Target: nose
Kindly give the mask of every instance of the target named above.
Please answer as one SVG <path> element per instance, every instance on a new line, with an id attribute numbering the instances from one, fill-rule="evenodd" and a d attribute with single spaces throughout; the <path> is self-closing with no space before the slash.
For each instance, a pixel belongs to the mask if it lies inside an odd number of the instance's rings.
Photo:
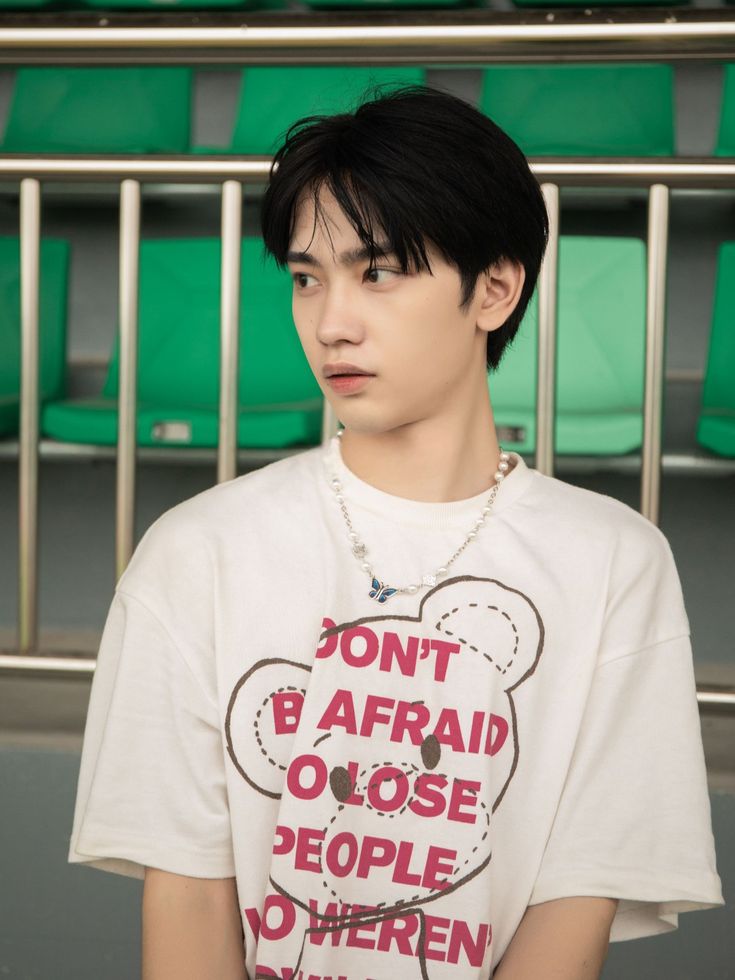
<path id="1" fill-rule="evenodd" d="M 359 343 L 363 336 L 364 330 L 358 297 L 347 283 L 332 282 L 323 292 L 323 300 L 320 306 L 316 330 L 317 339 L 327 348 L 336 348 L 341 340 L 351 343 Z"/>

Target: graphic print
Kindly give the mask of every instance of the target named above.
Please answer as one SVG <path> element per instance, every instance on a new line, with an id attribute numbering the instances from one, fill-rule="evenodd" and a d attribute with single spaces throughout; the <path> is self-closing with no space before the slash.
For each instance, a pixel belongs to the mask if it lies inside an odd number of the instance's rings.
<path id="1" fill-rule="evenodd" d="M 544 626 L 536 607 L 525 594 L 495 579 L 461 575 L 434 587 L 421 599 L 417 616 L 381 614 L 339 624 L 326 616 L 312 664 L 276 658 L 259 661 L 240 678 L 231 695 L 226 721 L 227 753 L 240 774 L 257 792 L 280 801 L 264 908 L 244 910 L 258 941 L 255 979 L 276 977 L 297 980 L 379 980 L 394 975 L 397 961 L 406 980 L 460 980 L 489 962 L 493 925 L 487 919 L 491 891 L 492 817 L 502 801 L 519 762 L 521 736 L 512 693 L 534 673 L 543 649 Z"/>

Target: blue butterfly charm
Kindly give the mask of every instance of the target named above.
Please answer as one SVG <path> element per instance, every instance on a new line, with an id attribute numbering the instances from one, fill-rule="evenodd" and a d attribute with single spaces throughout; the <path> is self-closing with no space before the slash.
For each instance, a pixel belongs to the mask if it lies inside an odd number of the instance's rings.
<path id="1" fill-rule="evenodd" d="M 374 577 L 372 580 L 372 588 L 369 593 L 369 597 L 377 599 L 378 603 L 385 603 L 389 597 L 395 594 L 398 590 L 394 588 L 387 587 Z"/>

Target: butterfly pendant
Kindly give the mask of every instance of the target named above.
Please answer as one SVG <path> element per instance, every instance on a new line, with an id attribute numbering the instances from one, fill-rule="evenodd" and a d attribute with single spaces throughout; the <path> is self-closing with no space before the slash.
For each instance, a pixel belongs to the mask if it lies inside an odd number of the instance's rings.
<path id="1" fill-rule="evenodd" d="M 369 597 L 377 599 L 378 603 L 385 603 L 389 597 L 393 595 L 398 591 L 397 589 L 388 587 L 375 578 L 372 578 L 372 588 L 369 593 Z"/>

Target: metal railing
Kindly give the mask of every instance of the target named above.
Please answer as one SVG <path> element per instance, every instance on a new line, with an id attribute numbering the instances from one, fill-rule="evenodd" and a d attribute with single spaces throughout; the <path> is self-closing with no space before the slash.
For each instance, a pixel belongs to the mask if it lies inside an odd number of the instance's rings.
<path id="1" fill-rule="evenodd" d="M 8 16 L 0 18 L 0 64 L 39 61 L 93 63 L 103 50 L 106 63 L 216 61 L 212 53 L 235 63 L 319 62 L 382 63 L 542 60 L 565 55 L 566 60 L 668 60 L 735 56 L 735 19 L 729 12 L 676 10 L 642 14 L 636 21 L 617 25 L 606 11 L 605 24 L 583 18 L 576 23 L 553 24 L 554 16 L 536 11 L 522 23 L 503 24 L 497 12 L 477 11 L 439 15 L 424 25 L 421 17 L 378 16 L 361 25 L 346 15 L 308 18 L 312 23 L 290 23 L 288 15 L 261 26 L 109 27 L 113 17 L 96 18 L 96 26 L 8 27 Z M 0 155 L 0 180 L 20 180 L 22 319 L 21 425 L 19 451 L 20 515 L 18 653 L 0 654 L 0 672 L 71 676 L 94 672 L 94 658 L 38 656 L 37 592 L 38 390 L 38 327 L 41 182 L 98 180 L 120 184 L 120 377 L 118 415 L 115 554 L 118 577 L 132 555 L 135 500 L 137 311 L 141 183 L 221 183 L 221 375 L 216 480 L 230 480 L 237 472 L 237 383 L 242 185 L 267 181 L 270 157 L 82 157 Z M 646 348 L 641 465 L 641 513 L 656 524 L 659 516 L 669 202 L 672 188 L 735 189 L 735 159 L 589 159 L 529 160 L 546 200 L 551 234 L 539 281 L 538 360 L 535 467 L 543 473 L 553 473 L 560 187 L 643 187 L 648 198 L 646 316 Z M 700 708 L 735 708 L 735 687 L 698 687 Z M 327 440 L 337 429 L 334 414 L 326 401 L 322 437 Z"/>
<path id="2" fill-rule="evenodd" d="M 635 9 L 624 8 L 526 9 L 521 12 L 480 9 L 416 11 L 324 12 L 262 11 L 175 13 L 25 13 L 0 16 L 0 64 L 58 63 L 83 64 L 394 64 L 485 64 L 495 62 L 695 61 L 732 59 L 735 48 L 735 18 L 729 9 L 673 8 Z"/>

